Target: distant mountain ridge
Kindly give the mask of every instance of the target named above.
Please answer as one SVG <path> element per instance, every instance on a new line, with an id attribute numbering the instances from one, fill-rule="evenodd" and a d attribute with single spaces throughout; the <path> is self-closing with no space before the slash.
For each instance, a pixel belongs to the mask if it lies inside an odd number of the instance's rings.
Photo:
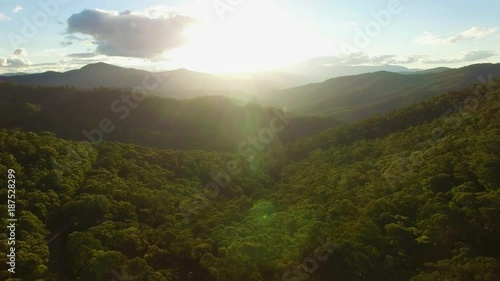
<path id="1" fill-rule="evenodd" d="M 16 72 L 14 73 L 6 73 L 0 74 L 0 76 L 11 77 L 9 76 L 14 76 L 25 75 L 29 73 L 20 72 Z"/>
<path id="2" fill-rule="evenodd" d="M 385 71 L 333 78 L 321 83 L 315 83 L 284 90 L 267 97 L 261 101 L 276 106 L 286 106 L 289 111 L 304 115 L 313 115 L 330 116 L 347 121 L 358 120 L 382 113 L 414 103 L 448 91 L 460 89 L 495 77 L 500 76 L 500 64 L 478 64 L 456 69 L 447 69 L 441 68 L 404 74 Z"/>
<path id="3" fill-rule="evenodd" d="M 370 65 L 357 65 L 353 66 L 347 65 L 325 65 L 318 63 L 305 62 L 307 63 L 300 63 L 283 68 L 283 70 L 298 74 L 306 75 L 311 78 L 311 81 L 315 83 L 338 77 L 356 75 L 381 71 L 385 71 L 403 73 L 411 73 L 421 71 L 420 69 L 410 69 L 403 66 L 395 65 L 380 65 L 376 66 Z"/>
<path id="4" fill-rule="evenodd" d="M 158 72 L 154 72 L 112 65 L 101 62 L 87 65 L 79 69 L 62 72 L 47 71 L 43 73 L 6 76 L 0 76 L 0 83 L 9 81 L 22 84 L 49 86 L 62 86 L 67 85 L 84 88 L 110 87 L 129 90 L 137 86 L 143 86 L 146 79 L 150 85 L 161 82 L 151 90 L 156 96 L 183 99 L 214 95 L 225 96 L 242 100 L 258 102 L 281 108 L 285 105 L 288 111 L 301 115 L 310 115 L 329 116 L 346 121 L 358 120 L 405 106 L 451 90 L 462 88 L 480 82 L 479 78 L 486 79 L 500 75 L 500 64 L 478 64 L 456 69 L 442 67 L 425 70 L 418 70 L 395 66 L 367 66 L 362 69 L 392 69 L 393 71 L 386 70 L 333 78 L 320 83 L 308 83 L 309 77 L 294 74 L 272 71 L 253 74 L 247 77 L 227 76 L 196 72 L 186 69 Z M 361 67 L 344 67 L 358 72 Z M 326 65 L 324 69 L 330 69 Z M 325 71 L 325 75 L 331 72 Z"/>
<path id="5" fill-rule="evenodd" d="M 398 73 L 405 74 L 420 74 L 435 73 L 439 73 L 450 70 L 453 68 L 443 67 L 438 67 L 436 68 L 427 69 L 425 70 L 413 69 L 409 72 L 400 72 Z"/>
<path id="6" fill-rule="evenodd" d="M 22 84 L 52 86 L 63 86 L 67 85 L 84 88 L 107 87 L 130 89 L 144 84 L 144 79 L 148 77 L 156 77 L 155 81 L 147 81 L 153 85 L 160 80 L 160 84 L 153 90 L 158 96 L 178 98 L 189 98 L 208 95 L 218 95 L 248 97 L 253 94 L 299 85 L 309 82 L 306 77 L 292 74 L 273 72 L 268 72 L 265 76 L 255 75 L 249 78 L 229 77 L 219 75 L 197 72 L 185 69 L 180 69 L 171 71 L 153 72 L 131 68 L 126 68 L 100 62 L 87 65 L 79 69 L 62 72 L 49 71 L 35 74 L 13 75 L 0 75 L 0 81 L 10 81 Z"/>
<path id="7" fill-rule="evenodd" d="M 130 89 L 142 84 L 144 77 L 151 75 L 160 78 L 164 82 L 156 89 L 157 95 L 164 97 L 185 98 L 216 94 L 228 96 L 243 95 L 247 97 L 253 95 L 265 95 L 270 91 L 296 87 L 341 76 L 347 76 L 379 71 L 386 71 L 406 73 L 412 73 L 419 70 L 411 70 L 405 67 L 388 65 L 382 66 L 305 66 L 299 71 L 294 71 L 293 67 L 279 71 L 265 71 L 241 76 L 235 75 L 220 75 L 193 71 L 184 68 L 170 71 L 152 72 L 139 69 L 116 66 L 101 62 L 86 65 L 80 68 L 64 72 L 48 71 L 41 73 L 10 73 L 0 74 L 0 81 L 10 81 L 23 84 L 53 86 L 62 86 L 67 85 L 84 88 L 107 87 Z"/>

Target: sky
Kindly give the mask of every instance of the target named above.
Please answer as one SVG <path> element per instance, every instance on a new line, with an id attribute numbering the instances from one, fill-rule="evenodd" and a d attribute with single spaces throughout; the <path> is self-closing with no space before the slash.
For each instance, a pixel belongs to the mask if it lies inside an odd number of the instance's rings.
<path id="1" fill-rule="evenodd" d="M 121 66 L 157 71 L 185 68 L 197 71 L 219 73 L 234 73 L 273 70 L 297 63 L 326 66 L 341 65 L 400 65 L 409 68 L 425 69 L 443 66 L 456 67 L 485 62 L 498 63 L 500 52 L 500 1 L 420 0 L 318 0 L 314 1 L 294 0 L 190 0 L 186 1 L 160 0 L 125 1 L 120 0 L 2 0 L 0 4 L 0 73 L 62 71 L 79 68 L 90 63 L 105 62 Z"/>

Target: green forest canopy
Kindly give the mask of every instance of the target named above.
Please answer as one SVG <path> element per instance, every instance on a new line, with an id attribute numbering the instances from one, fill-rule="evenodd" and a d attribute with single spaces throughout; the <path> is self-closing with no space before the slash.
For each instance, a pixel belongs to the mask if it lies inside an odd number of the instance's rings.
<path id="1" fill-rule="evenodd" d="M 486 85 L 480 84 L 433 98 L 400 110 L 352 124 L 344 125 L 290 144 L 271 147 L 256 155 L 196 150 L 172 150 L 105 141 L 97 144 L 61 139 L 51 132 L 32 132 L 15 129 L 1 129 L 0 134 L 0 169 L 5 176 L 8 168 L 16 170 L 18 228 L 17 233 L 18 260 L 16 277 L 20 280 L 111 280 L 119 275 L 130 280 L 479 280 L 498 280 L 500 269 L 500 174 L 500 94 L 499 79 Z M 6 225 L 7 206 L 1 205 L 1 222 Z M 41 109 L 31 104 L 28 109 L 35 113 Z M 6 254 L 1 252 L 0 263 L 6 264 Z M 8 195 L 5 188 L 0 191 L 2 199 Z M 8 185 L 4 175 L 0 180 L 3 186 Z M 8 278 L 6 271 L 1 271 L 0 278 Z"/>

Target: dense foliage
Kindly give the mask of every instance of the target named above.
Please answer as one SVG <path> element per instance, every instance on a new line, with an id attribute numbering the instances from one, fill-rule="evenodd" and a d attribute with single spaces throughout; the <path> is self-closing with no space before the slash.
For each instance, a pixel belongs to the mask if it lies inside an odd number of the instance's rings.
<path id="1" fill-rule="evenodd" d="M 249 137 L 254 136 L 280 114 L 283 110 L 266 107 L 253 103 L 245 103 L 220 96 L 210 96 L 181 100 L 160 98 L 149 93 L 134 92 L 109 88 L 97 88 L 93 90 L 78 89 L 73 87 L 46 87 L 12 84 L 14 83 L 0 83 L 0 128 L 18 128 L 35 132 L 52 131 L 60 138 L 96 142 L 100 140 L 109 140 L 130 143 L 159 148 L 184 149 L 197 149 L 230 152 L 237 151 L 238 145 Z M 343 123 L 330 118 L 310 117 L 290 117 L 289 123 L 282 132 L 276 135 L 277 143 L 289 143 L 300 138 L 312 135 Z"/>
<path id="2" fill-rule="evenodd" d="M 8 168 L 16 170 L 18 229 L 18 277 L 22 280 L 121 280 L 160 280 L 410 280 L 414 281 L 469 280 L 495 281 L 500 275 L 500 142 L 500 79 L 437 97 L 392 113 L 334 129 L 286 146 L 268 148 L 255 155 L 215 152 L 166 150 L 106 141 L 94 144 L 60 139 L 50 132 L 37 133 L 8 129 L 0 130 L 0 169 L 5 176 Z M 4 226 L 7 208 L 2 205 L 0 212 Z M 6 264 L 6 254 L 1 252 L 0 263 Z M 2 188 L 0 196 L 5 199 L 7 191 Z M 7 181 L 4 175 L 0 180 L 4 187 Z M 7 278 L 6 271 L 2 271 L 1 279 Z"/>

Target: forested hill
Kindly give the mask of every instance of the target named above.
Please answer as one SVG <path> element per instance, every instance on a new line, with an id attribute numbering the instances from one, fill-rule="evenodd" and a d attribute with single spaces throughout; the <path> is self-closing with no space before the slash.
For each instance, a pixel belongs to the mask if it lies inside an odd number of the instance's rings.
<path id="1" fill-rule="evenodd" d="M 341 120 L 350 121 L 360 120 L 406 106 L 452 90 L 457 90 L 493 78 L 500 76 L 500 64 L 477 64 L 455 69 L 448 69 L 440 71 L 424 71 L 404 74 L 384 71 L 334 78 L 321 83 L 311 84 L 283 90 L 278 93 L 262 98 L 267 102 L 280 107 L 286 105 L 289 111 L 303 115 L 316 115 L 331 116 Z"/>
<path id="2" fill-rule="evenodd" d="M 163 150 L 105 141 L 93 144 L 63 140 L 48 132 L 39 134 L 5 129 L 0 130 L 0 170 L 6 176 L 8 168 L 15 170 L 17 210 L 17 276 L 22 280 L 110 280 L 120 278 L 124 280 L 325 280 L 409 280 L 413 281 L 472 280 L 497 281 L 500 270 L 500 175 L 500 79 L 444 95 L 380 117 L 332 130 L 282 149 L 276 147 L 259 154 L 238 154 L 196 151 Z M 7 206 L 3 203 L 0 209 L 2 223 L 6 225 Z M 1 248 L 0 262 L 6 265 L 6 253 Z M 1 186 L 8 186 L 5 176 L 0 178 Z M 7 197 L 7 188 L 2 188 L 0 196 Z M 0 277 L 4 281 L 7 272 L 2 270 Z"/>
<path id="3" fill-rule="evenodd" d="M 241 143 L 255 137 L 259 147 L 271 140 L 273 144 L 282 143 L 290 143 L 298 139 L 318 133 L 328 128 L 335 127 L 343 123 L 332 118 L 308 117 L 292 116 L 280 109 L 262 106 L 252 103 L 247 103 L 221 96 L 209 96 L 183 100 L 141 95 L 134 96 L 130 91 L 107 88 L 97 88 L 93 90 L 78 89 L 73 87 L 54 87 L 22 85 L 10 83 L 0 83 L 0 128 L 18 128 L 36 132 L 51 131 L 61 138 L 94 142 L 104 140 L 124 142 L 159 148 L 184 149 L 196 149 L 235 152 Z M 274 130 L 258 135 L 260 129 L 265 127 Z"/>
<path id="4" fill-rule="evenodd" d="M 30 85 L 63 86 L 67 85 L 76 87 L 89 89 L 97 87 L 109 87 L 130 90 L 138 86 L 149 85 L 157 96 L 183 99 L 209 95 L 216 93 L 234 97 L 250 96 L 255 94 L 277 89 L 282 89 L 302 85 L 310 82 L 309 78 L 299 75 L 269 71 L 245 77 L 224 75 L 218 75 L 193 71 L 186 69 L 154 72 L 122 67 L 101 62 L 86 65 L 80 68 L 63 72 L 48 71 L 41 73 L 28 74 L 24 73 L 0 75 L 0 82 L 12 82 Z"/>

